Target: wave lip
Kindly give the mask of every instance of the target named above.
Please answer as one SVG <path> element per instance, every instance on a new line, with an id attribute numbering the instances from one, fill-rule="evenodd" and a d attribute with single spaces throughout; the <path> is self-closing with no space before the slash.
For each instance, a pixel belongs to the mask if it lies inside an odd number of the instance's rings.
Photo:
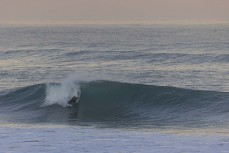
<path id="1" fill-rule="evenodd" d="M 82 123 L 85 124 L 96 123 L 113 126 L 117 125 L 130 126 L 142 126 L 146 127 L 163 126 L 213 126 L 226 125 L 229 120 L 229 111 L 228 107 L 229 93 L 210 91 L 191 90 L 179 88 L 137 84 L 126 83 L 107 81 L 94 81 L 90 82 L 83 82 L 79 83 L 73 82 L 42 84 L 35 85 L 19 89 L 6 93 L 0 95 L 0 104 L 1 116 L 0 121 L 21 122 L 56 122 L 66 124 L 73 123 L 78 125 Z M 67 99 L 73 95 L 76 95 L 80 97 L 80 103 L 79 107 L 67 107 Z"/>

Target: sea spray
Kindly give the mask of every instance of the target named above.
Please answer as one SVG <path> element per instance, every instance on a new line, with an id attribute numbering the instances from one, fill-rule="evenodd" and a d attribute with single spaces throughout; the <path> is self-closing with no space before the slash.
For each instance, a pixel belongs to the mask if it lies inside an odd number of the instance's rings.
<path id="1" fill-rule="evenodd" d="M 94 80 L 95 78 L 106 78 L 106 76 L 105 75 L 100 73 L 101 74 L 96 75 L 96 77 L 94 75 L 84 71 L 79 71 L 76 73 L 74 73 L 70 75 L 61 83 L 47 83 L 46 86 L 46 95 L 45 102 L 41 105 L 43 106 L 47 106 L 51 105 L 56 104 L 60 105 L 64 107 L 68 106 L 67 103 L 73 96 L 80 97 L 80 93 L 81 93 L 79 84 L 83 82 L 90 82 Z"/>
<path id="2" fill-rule="evenodd" d="M 45 103 L 42 105 L 44 106 L 56 104 L 58 104 L 64 107 L 68 106 L 67 105 L 67 101 L 73 97 L 74 96 L 79 97 L 80 95 L 80 90 L 79 85 L 75 81 L 71 79 L 68 79 L 63 82 L 64 83 L 58 84 L 46 84 L 46 94 Z"/>

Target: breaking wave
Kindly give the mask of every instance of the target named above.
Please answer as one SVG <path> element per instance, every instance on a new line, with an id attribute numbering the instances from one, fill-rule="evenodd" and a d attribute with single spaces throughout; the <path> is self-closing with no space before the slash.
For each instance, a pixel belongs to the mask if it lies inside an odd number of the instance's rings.
<path id="1" fill-rule="evenodd" d="M 171 87 L 149 85 L 125 83 L 108 81 L 93 81 L 89 82 L 68 82 L 58 83 L 38 84 L 6 92 L 2 92 L 0 95 L 0 122 L 26 122 L 37 123 L 42 122 L 53 123 L 74 124 L 78 125 L 83 124 L 97 124 L 109 126 L 151 127 L 158 126 L 226 126 L 229 120 L 229 93 L 210 91 L 190 90 L 186 89 Z M 67 101 L 74 95 L 79 97 L 79 106 L 67 107 Z"/>

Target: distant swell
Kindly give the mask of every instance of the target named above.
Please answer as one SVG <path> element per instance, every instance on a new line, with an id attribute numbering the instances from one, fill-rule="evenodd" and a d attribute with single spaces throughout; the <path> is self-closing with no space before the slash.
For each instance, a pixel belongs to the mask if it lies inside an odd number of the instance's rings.
<path id="1" fill-rule="evenodd" d="M 54 83 L 46 84 L 40 84 L 13 90 L 7 93 L 0 93 L 0 122 L 28 122 L 37 123 L 41 122 L 71 124 L 100 124 L 108 126 L 116 126 L 144 127 L 165 126 L 226 126 L 229 120 L 229 93 L 210 91 L 189 90 L 180 88 L 155 86 L 151 85 L 134 84 L 108 81 L 91 81 L 93 82 L 71 83 L 66 83 L 58 84 Z M 80 103 L 79 107 L 67 107 L 66 101 L 75 94 L 80 97 Z"/>

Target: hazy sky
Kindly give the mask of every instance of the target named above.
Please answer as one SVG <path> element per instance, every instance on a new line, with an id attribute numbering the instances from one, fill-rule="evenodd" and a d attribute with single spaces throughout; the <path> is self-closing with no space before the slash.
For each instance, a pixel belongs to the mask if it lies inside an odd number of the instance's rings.
<path id="1" fill-rule="evenodd" d="M 204 21 L 229 21 L 229 0 L 0 0 L 0 22 L 7 21 L 60 21 L 83 20 L 121 21 L 139 21 L 143 20 L 156 21 L 187 21 L 191 20 Z"/>

